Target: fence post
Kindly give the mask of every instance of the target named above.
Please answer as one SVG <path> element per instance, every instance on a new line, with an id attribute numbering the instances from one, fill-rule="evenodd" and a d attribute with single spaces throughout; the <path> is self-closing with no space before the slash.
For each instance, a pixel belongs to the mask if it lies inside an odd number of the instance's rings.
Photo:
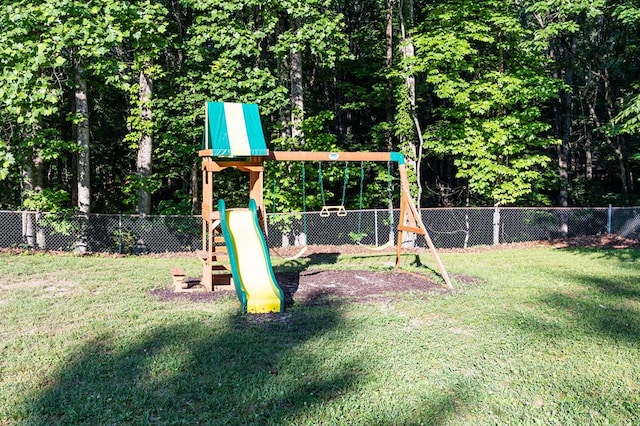
<path id="1" fill-rule="evenodd" d="M 500 237 L 499 239 L 500 231 L 500 225 L 501 221 L 500 214 L 500 209 L 499 205 L 494 207 L 493 218 L 493 245 L 499 245 L 500 243 Z"/>
<path id="2" fill-rule="evenodd" d="M 119 235 L 118 250 L 119 254 L 122 254 L 122 214 L 119 214 L 118 217 L 118 237 Z"/>
<path id="3" fill-rule="evenodd" d="M 608 207 L 607 224 L 607 234 L 611 234 L 612 216 L 612 206 L 610 203 Z"/>
<path id="4" fill-rule="evenodd" d="M 375 225 L 374 228 L 375 242 L 375 246 L 378 246 L 379 244 L 378 231 L 378 210 L 377 207 L 374 211 L 374 221 Z"/>

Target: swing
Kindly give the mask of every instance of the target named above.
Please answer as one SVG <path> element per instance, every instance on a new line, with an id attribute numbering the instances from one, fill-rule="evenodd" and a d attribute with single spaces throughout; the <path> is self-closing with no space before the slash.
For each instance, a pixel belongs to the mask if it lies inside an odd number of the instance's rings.
<path id="1" fill-rule="evenodd" d="M 390 161 L 387 164 L 387 182 L 388 204 L 389 221 L 390 227 L 392 227 L 393 221 L 393 205 L 391 183 Z M 361 163 L 360 178 L 359 210 L 358 221 L 358 235 L 361 235 L 362 209 L 363 205 L 363 194 L 364 172 L 364 166 L 362 161 Z M 390 232 L 388 241 L 381 246 L 377 246 L 371 247 L 363 244 L 357 240 L 357 244 L 364 248 L 374 251 L 381 251 L 390 248 L 394 246 L 393 233 Z"/>
<path id="2" fill-rule="evenodd" d="M 329 217 L 332 211 L 336 211 L 336 216 L 342 217 L 347 216 L 347 212 L 344 206 L 346 192 L 346 188 L 348 180 L 348 163 L 345 161 L 344 181 L 343 186 L 341 204 L 339 205 L 327 205 L 325 197 L 323 181 L 322 164 L 320 161 L 318 164 L 318 179 L 320 188 L 322 203 L 322 208 L 319 215 L 324 218 Z"/>
<path id="3" fill-rule="evenodd" d="M 275 249 L 271 249 L 281 258 L 286 261 L 290 261 L 295 260 L 301 257 L 308 250 L 307 237 L 307 229 L 306 206 L 306 187 L 305 189 L 306 182 L 305 163 L 303 160 L 302 165 L 302 186 L 303 222 L 303 233 L 305 236 L 305 244 L 299 252 L 294 255 L 290 257 L 284 257 L 280 256 Z M 276 197 L 277 185 L 275 177 L 273 182 L 272 201 L 272 212 L 276 214 Z"/>

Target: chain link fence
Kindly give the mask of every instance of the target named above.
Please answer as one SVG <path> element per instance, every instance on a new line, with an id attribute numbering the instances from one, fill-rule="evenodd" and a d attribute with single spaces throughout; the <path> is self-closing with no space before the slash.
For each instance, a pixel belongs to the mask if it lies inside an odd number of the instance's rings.
<path id="1" fill-rule="evenodd" d="M 30 248 L 67 251 L 73 251 L 79 241 L 83 241 L 88 251 L 130 254 L 193 251 L 202 248 L 201 221 L 200 216 L 154 216 L 93 214 L 87 217 L 59 215 L 51 213 L 0 211 L 0 248 Z M 421 209 L 422 219 L 436 247 L 441 248 L 462 248 L 474 246 L 592 235 L 611 233 L 634 239 L 640 238 L 640 207 L 594 208 L 437 208 Z M 334 212 L 326 217 L 317 212 L 276 214 L 267 214 L 268 244 L 272 247 L 360 244 L 371 246 L 382 246 L 391 241 L 395 244 L 396 228 L 399 218 L 399 210 L 356 210 L 339 216 Z M 403 242 L 414 247 L 427 247 L 423 237 Z"/>

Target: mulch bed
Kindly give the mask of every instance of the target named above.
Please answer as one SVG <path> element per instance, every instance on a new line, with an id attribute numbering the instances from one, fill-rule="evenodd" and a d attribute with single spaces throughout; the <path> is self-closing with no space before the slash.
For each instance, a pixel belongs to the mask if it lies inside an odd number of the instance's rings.
<path id="1" fill-rule="evenodd" d="M 432 294 L 442 294 L 450 291 L 446 288 L 421 275 L 402 272 L 379 272 L 356 270 L 308 270 L 298 273 L 276 273 L 276 278 L 286 295 L 289 302 L 293 301 L 310 305 L 317 304 L 326 304 L 339 298 L 354 302 L 384 301 L 397 297 L 402 293 L 412 292 L 423 295 Z"/>
<path id="2" fill-rule="evenodd" d="M 274 274 L 285 295 L 285 305 L 300 303 L 308 305 L 321 305 L 333 303 L 339 300 L 360 303 L 376 301 L 387 301 L 410 292 L 418 296 L 426 296 L 434 294 L 446 294 L 450 292 L 443 284 L 436 283 L 425 276 L 419 274 L 403 272 L 384 272 L 344 270 L 322 270 L 311 269 L 298 272 L 279 272 Z M 175 300 L 188 300 L 194 302 L 208 302 L 228 297 L 235 297 L 235 292 L 233 288 L 210 292 L 206 292 L 200 288 L 196 288 L 192 291 L 175 292 L 170 288 L 155 289 L 152 293 L 164 301 Z M 477 279 L 471 277 L 455 276 L 457 282 L 463 281 L 477 283 Z"/>

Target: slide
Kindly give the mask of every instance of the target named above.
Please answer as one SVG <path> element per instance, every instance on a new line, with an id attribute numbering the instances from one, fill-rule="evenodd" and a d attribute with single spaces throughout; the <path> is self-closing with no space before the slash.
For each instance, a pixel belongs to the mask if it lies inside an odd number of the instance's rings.
<path id="1" fill-rule="evenodd" d="M 277 282 L 274 275 L 267 245 L 258 221 L 255 201 L 251 198 L 248 208 L 234 209 L 226 209 L 224 200 L 220 199 L 217 206 L 221 217 L 221 226 L 224 239 L 228 249 L 235 289 L 242 306 L 243 312 L 254 313 L 282 312 L 284 308 L 284 294 Z"/>

